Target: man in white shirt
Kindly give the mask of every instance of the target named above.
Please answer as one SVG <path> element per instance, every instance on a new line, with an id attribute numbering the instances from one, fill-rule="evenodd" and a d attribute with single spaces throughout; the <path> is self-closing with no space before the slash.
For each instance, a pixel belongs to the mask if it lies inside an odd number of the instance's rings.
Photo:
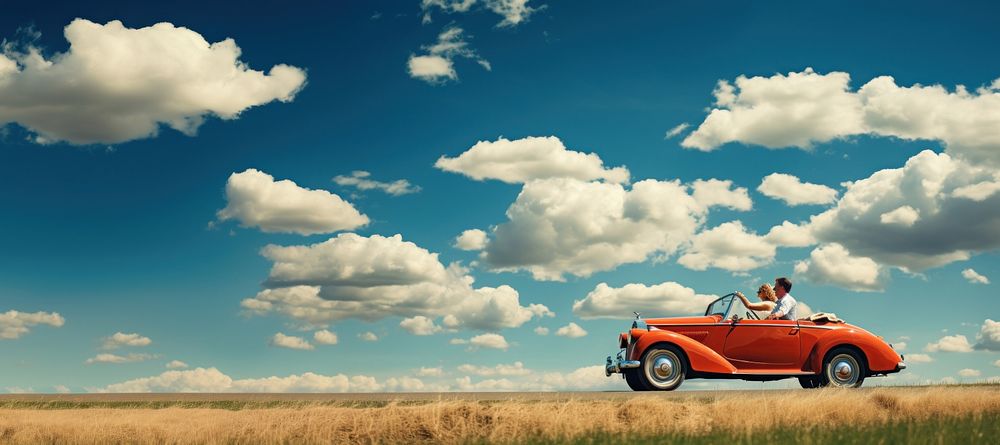
<path id="1" fill-rule="evenodd" d="M 792 287 L 792 282 L 787 278 L 781 277 L 775 279 L 774 290 L 778 300 L 774 308 L 771 313 L 767 318 L 769 320 L 794 320 L 797 318 L 796 313 L 796 308 L 797 302 L 789 293 Z"/>

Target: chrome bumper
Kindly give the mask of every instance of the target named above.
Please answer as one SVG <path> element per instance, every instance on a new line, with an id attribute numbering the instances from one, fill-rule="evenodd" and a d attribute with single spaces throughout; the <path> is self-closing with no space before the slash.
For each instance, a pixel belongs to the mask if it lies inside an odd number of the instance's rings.
<path id="1" fill-rule="evenodd" d="M 632 369 L 640 367 L 640 362 L 635 360 L 623 360 L 623 352 L 619 352 L 614 358 L 612 356 L 608 356 L 606 360 L 606 369 L 605 367 L 606 376 L 610 376 L 615 373 L 620 373 L 625 369 Z"/>
<path id="2" fill-rule="evenodd" d="M 906 366 L 905 362 L 899 362 L 897 365 L 897 370 L 903 370 L 907 368 L 907 364 Z"/>

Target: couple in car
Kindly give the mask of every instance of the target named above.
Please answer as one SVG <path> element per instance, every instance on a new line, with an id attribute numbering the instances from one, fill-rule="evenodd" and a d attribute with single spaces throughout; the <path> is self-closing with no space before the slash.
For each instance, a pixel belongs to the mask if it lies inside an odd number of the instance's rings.
<path id="1" fill-rule="evenodd" d="M 781 277 L 775 279 L 773 288 L 768 284 L 763 284 L 759 289 L 757 294 L 761 301 L 758 303 L 752 303 L 740 292 L 736 292 L 736 296 L 740 298 L 745 306 L 749 309 L 757 311 L 770 312 L 766 319 L 771 320 L 796 320 L 796 308 L 797 302 L 789 293 L 792 287 L 792 282 L 787 278 Z"/>

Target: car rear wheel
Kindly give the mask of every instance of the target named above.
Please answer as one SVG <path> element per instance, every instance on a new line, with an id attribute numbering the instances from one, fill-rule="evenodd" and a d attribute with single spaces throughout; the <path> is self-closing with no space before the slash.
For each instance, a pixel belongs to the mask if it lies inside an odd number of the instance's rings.
<path id="1" fill-rule="evenodd" d="M 655 390 L 670 391 L 676 389 L 683 382 L 687 369 L 687 364 L 680 349 L 672 345 L 657 345 L 649 348 L 643 355 L 640 366 L 642 382 L 649 390 Z"/>
<path id="2" fill-rule="evenodd" d="M 798 380 L 802 388 L 809 389 L 819 388 L 823 386 L 820 377 L 816 376 L 810 376 L 808 377 L 799 377 Z"/>
<path id="3" fill-rule="evenodd" d="M 858 353 L 851 349 L 847 348 L 838 348 L 827 354 L 827 359 L 824 361 L 823 372 L 821 376 L 824 386 L 857 388 L 861 386 L 864 380 L 866 373 L 865 365 L 863 360 Z"/>
<path id="4" fill-rule="evenodd" d="M 647 391 L 649 390 L 645 385 L 640 374 L 640 369 L 626 369 L 622 371 L 627 384 L 632 390 L 637 391 Z"/>

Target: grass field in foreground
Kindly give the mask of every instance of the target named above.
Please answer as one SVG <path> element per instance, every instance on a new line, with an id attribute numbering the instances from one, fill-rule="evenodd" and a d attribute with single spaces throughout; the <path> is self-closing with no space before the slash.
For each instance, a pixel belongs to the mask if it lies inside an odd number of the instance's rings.
<path id="1" fill-rule="evenodd" d="M 176 394 L 176 401 L 0 401 L 0 444 L 75 443 L 536 443 L 833 443 L 840 445 L 867 443 L 997 443 L 1000 431 L 1000 385 L 962 387 L 880 388 L 868 390 L 821 389 L 772 392 L 725 392 L 687 397 L 669 397 L 663 394 L 624 394 L 619 401 L 567 394 L 565 399 L 523 397 L 506 399 L 503 393 L 490 400 L 312 401 L 239 401 L 235 400 L 185 401 L 185 394 Z"/>

